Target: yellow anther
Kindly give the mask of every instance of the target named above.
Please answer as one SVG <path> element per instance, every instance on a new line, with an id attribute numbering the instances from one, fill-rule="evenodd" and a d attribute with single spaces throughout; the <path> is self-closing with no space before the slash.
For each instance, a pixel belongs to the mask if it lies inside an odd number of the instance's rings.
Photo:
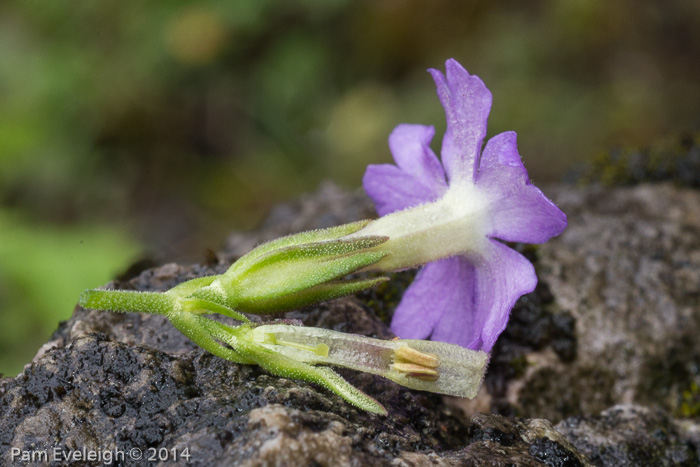
<path id="1" fill-rule="evenodd" d="M 392 368 L 398 372 L 405 373 L 409 376 L 424 380 L 433 381 L 437 380 L 439 376 L 437 369 L 440 365 L 440 361 L 437 355 L 421 352 L 406 345 L 404 345 L 395 350 L 393 357 L 394 362 Z"/>
<path id="2" fill-rule="evenodd" d="M 402 373 L 405 373 L 409 376 L 415 377 L 432 381 L 437 380 L 439 376 L 437 371 L 434 369 L 419 365 L 410 363 L 394 363 L 392 366 L 393 369 Z"/>
<path id="3" fill-rule="evenodd" d="M 424 353 L 405 345 L 395 350 L 394 357 L 395 362 L 400 363 L 411 363 L 422 367 L 433 368 L 439 367 L 440 363 L 439 357 L 433 354 Z"/>

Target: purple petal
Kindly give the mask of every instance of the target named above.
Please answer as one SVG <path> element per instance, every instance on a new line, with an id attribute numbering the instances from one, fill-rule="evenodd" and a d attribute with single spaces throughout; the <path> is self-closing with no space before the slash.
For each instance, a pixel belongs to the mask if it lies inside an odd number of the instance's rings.
<path id="1" fill-rule="evenodd" d="M 510 311 L 519 297 L 534 290 L 537 280 L 533 265 L 520 254 L 495 240 L 490 240 L 487 250 L 475 266 L 475 278 L 472 285 L 474 297 L 473 302 L 463 301 L 460 306 L 448 309 L 442 316 L 432 335 L 432 340 L 454 343 L 476 350 L 490 351 L 497 338 L 506 327 Z M 463 292 L 454 292 L 461 295 Z"/>
<path id="2" fill-rule="evenodd" d="M 433 199 L 437 199 L 447 188 L 447 184 L 444 171 L 437 157 L 429 146 L 436 131 L 432 126 L 401 124 L 394 129 L 389 137 L 389 145 L 394 159 L 399 167 L 406 172 L 414 176 L 416 182 L 434 191 L 435 195 Z"/>
<path id="3" fill-rule="evenodd" d="M 474 270 L 472 265 L 464 258 L 460 256 L 455 256 L 427 264 L 419 272 L 411 285 L 406 291 L 393 316 L 391 328 L 396 335 L 402 338 L 421 339 L 426 339 L 432 334 L 435 327 L 445 313 L 451 313 L 455 309 L 462 313 L 462 321 L 468 323 L 471 315 L 467 313 L 463 313 L 465 309 L 471 311 Z M 475 330 L 473 326 L 465 326 L 469 329 Z"/>
<path id="4" fill-rule="evenodd" d="M 389 138 L 389 145 L 398 167 L 391 165 L 370 165 L 363 178 L 363 185 L 367 193 L 374 201 L 378 214 L 383 215 L 437 199 L 446 191 L 447 187 L 444 172 L 439 161 L 429 146 L 434 134 L 434 129 L 428 126 L 403 124 L 396 127 Z"/>
<path id="5" fill-rule="evenodd" d="M 412 175 L 402 171 L 399 167 L 388 164 L 368 166 L 363 178 L 363 185 L 366 192 L 374 202 L 377 212 L 381 216 L 429 201 L 434 200 L 434 188 L 417 183 Z"/>
<path id="6" fill-rule="evenodd" d="M 517 149 L 516 136 L 515 132 L 504 132 L 488 141 L 482 155 L 476 182 L 477 186 L 486 192 L 492 203 L 489 209 L 490 214 L 488 235 L 502 240 L 532 243 L 542 243 L 562 232 L 567 224 L 566 215 L 536 187 L 530 183 L 527 172 L 523 165 Z"/>
<path id="7" fill-rule="evenodd" d="M 483 139 L 486 135 L 487 121 L 491 106 L 492 98 L 491 94 L 479 77 L 470 75 L 455 59 L 451 59 L 446 62 L 446 78 L 440 71 L 433 69 L 429 70 L 433 77 L 437 86 L 437 92 L 446 114 L 447 126 L 443 141 L 441 153 L 442 161 L 450 181 L 457 178 L 473 180 L 475 176 Z"/>

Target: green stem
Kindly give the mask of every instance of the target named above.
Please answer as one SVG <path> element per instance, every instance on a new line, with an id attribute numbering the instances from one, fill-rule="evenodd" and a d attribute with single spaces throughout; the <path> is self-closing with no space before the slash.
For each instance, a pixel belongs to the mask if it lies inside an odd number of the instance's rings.
<path id="1" fill-rule="evenodd" d="M 93 289 L 84 291 L 80 296 L 79 305 L 85 308 L 107 311 L 120 312 L 139 312 L 164 315 L 167 316 L 170 311 L 176 309 L 178 298 L 163 293 L 115 290 L 103 290 Z"/>

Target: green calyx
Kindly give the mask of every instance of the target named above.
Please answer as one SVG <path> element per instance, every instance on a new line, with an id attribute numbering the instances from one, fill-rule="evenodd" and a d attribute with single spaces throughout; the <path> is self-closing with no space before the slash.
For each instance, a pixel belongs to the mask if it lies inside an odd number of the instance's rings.
<path id="1" fill-rule="evenodd" d="M 345 279 L 347 275 L 373 264 L 383 258 L 387 253 L 370 251 L 375 247 L 385 242 L 387 237 L 360 237 L 349 239 L 340 238 L 366 226 L 371 221 L 361 221 L 332 228 L 306 232 L 282 238 L 259 246 L 235 262 L 224 274 L 193 279 L 177 286 L 164 293 L 127 291 L 87 290 L 81 295 L 80 305 L 87 308 L 120 312 L 140 312 L 160 314 L 167 316 L 180 311 L 186 311 L 198 314 L 218 313 L 245 322 L 249 320 L 241 313 L 266 314 L 295 309 L 352 294 L 388 280 L 384 277 L 361 279 Z"/>
<path id="2" fill-rule="evenodd" d="M 217 356 L 239 364 L 256 364 L 275 375 L 317 383 L 354 405 L 371 413 L 386 415 L 386 410 L 379 402 L 351 385 L 328 366 L 339 366 L 378 375 L 410 388 L 463 397 L 474 397 L 482 380 L 488 358 L 487 354 L 444 343 L 415 340 L 387 341 L 322 329 L 282 324 L 253 325 L 244 313 L 267 314 L 298 308 L 355 293 L 384 281 L 386 277 L 364 278 L 347 278 L 349 274 L 368 268 L 388 256 L 380 249 L 388 237 L 351 235 L 368 225 L 368 221 L 288 236 L 259 246 L 235 262 L 224 274 L 192 279 L 162 293 L 121 290 L 86 290 L 80 297 L 80 305 L 86 308 L 119 312 L 143 312 L 166 316 L 177 329 L 202 348 Z M 219 314 L 241 322 L 237 327 L 224 324 L 206 315 Z"/>
<path id="3" fill-rule="evenodd" d="M 347 279 L 346 276 L 377 262 L 388 254 L 371 250 L 386 241 L 386 237 L 360 237 L 349 239 L 341 238 L 364 227 L 371 221 L 362 221 L 331 228 L 307 232 L 282 238 L 259 246 L 235 262 L 224 274 L 192 279 L 162 293 L 121 290 L 87 290 L 81 294 L 79 303 L 82 307 L 113 312 L 142 312 L 166 316 L 177 329 L 202 348 L 217 356 L 239 364 L 257 364 L 276 375 L 314 382 L 336 393 L 352 404 L 373 413 L 387 414 L 381 404 L 352 386 L 330 368 L 320 367 L 288 356 L 255 341 L 251 325 L 245 323 L 235 328 L 206 317 L 211 314 L 220 314 L 244 323 L 251 322 L 243 313 L 268 314 L 307 306 L 355 293 L 387 280 L 385 277 Z"/>
<path id="4" fill-rule="evenodd" d="M 263 314 L 295 309 L 355 293 L 383 282 L 387 278 L 357 279 L 352 280 L 342 279 L 347 275 L 373 264 L 385 257 L 388 253 L 371 251 L 386 241 L 387 237 L 359 237 L 351 239 L 338 238 L 366 226 L 364 221 L 324 230 L 308 232 L 287 237 L 259 246 L 233 264 L 227 272 L 215 278 L 210 284 L 195 292 L 191 296 L 207 299 L 246 313 Z"/>

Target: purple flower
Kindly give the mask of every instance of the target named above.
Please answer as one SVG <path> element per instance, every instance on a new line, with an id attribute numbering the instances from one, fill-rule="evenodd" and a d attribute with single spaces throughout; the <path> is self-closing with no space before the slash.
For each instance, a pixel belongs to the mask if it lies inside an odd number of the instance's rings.
<path id="1" fill-rule="evenodd" d="M 379 263 L 381 269 L 399 269 L 427 263 L 419 272 L 395 312 L 391 328 L 401 338 L 434 340 L 458 344 L 471 349 L 489 351 L 506 325 L 511 308 L 519 297 L 534 290 L 537 280 L 533 265 L 525 258 L 499 241 L 542 243 L 561 233 L 567 224 L 566 216 L 530 182 L 517 149 L 515 132 L 506 132 L 492 137 L 481 151 L 492 100 L 491 94 L 479 77 L 470 75 L 455 59 L 446 61 L 446 75 L 434 69 L 429 70 L 435 80 L 438 95 L 446 113 L 447 125 L 441 149 L 442 165 L 429 146 L 434 134 L 433 126 L 401 124 L 389 136 L 389 145 L 396 164 L 369 165 L 363 180 L 365 190 L 374 201 L 381 217 L 359 234 L 390 236 L 385 247 L 393 252 Z"/>

